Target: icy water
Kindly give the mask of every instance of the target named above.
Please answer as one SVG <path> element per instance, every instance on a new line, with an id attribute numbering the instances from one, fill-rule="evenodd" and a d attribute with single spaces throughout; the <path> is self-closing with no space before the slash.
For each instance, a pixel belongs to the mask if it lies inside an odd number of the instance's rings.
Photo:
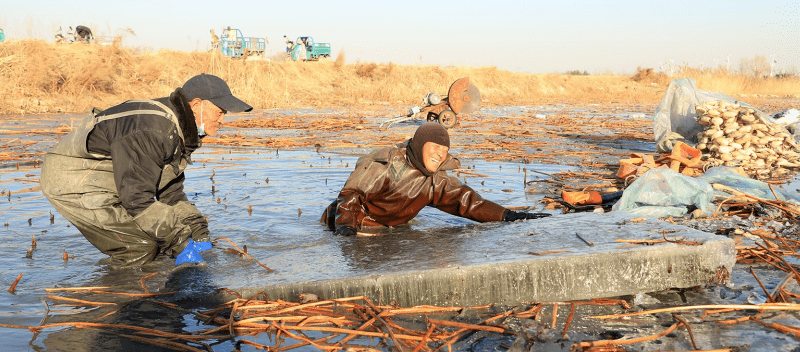
<path id="1" fill-rule="evenodd" d="M 56 307 L 52 304 L 64 303 L 46 299 L 47 288 L 101 286 L 131 288 L 131 292 L 141 292 L 139 278 L 155 269 L 162 273 L 147 281 L 151 290 L 179 290 L 178 294 L 167 300 L 176 301 L 186 300 L 195 306 L 209 304 L 199 296 L 217 289 L 308 281 L 367 274 L 371 268 L 402 266 L 381 255 L 346 256 L 339 239 L 319 223 L 321 212 L 335 197 L 355 165 L 358 155 L 330 154 L 302 151 L 203 148 L 193 155 L 194 163 L 186 170 L 185 192 L 209 219 L 212 239 L 225 237 L 240 247 L 246 246 L 249 254 L 263 264 L 284 274 L 271 276 L 251 260 L 224 251 L 232 246 L 221 240 L 212 254 L 204 254 L 210 266 L 197 273 L 170 275 L 172 260 L 160 256 L 154 269 L 112 271 L 98 262 L 105 257 L 86 241 L 81 234 L 53 209 L 37 188 L 39 169 L 31 165 L 0 170 L 0 185 L 7 191 L 0 206 L 0 216 L 4 225 L 0 230 L 1 287 L 10 287 L 20 272 L 24 275 L 13 293 L 3 291 L 0 300 L 0 323 L 34 326 L 46 319 L 49 324 L 60 316 L 81 315 L 94 318 L 93 308 Z M 486 177 L 463 175 L 460 179 L 473 187 L 484 197 L 504 205 L 535 208 L 542 195 L 523 192 L 524 171 L 520 165 L 508 163 L 488 163 L 477 160 L 462 160 L 463 166 Z M 404 231 L 434 231 L 438 228 L 470 227 L 474 222 L 426 208 Z M 47 342 L 51 331 L 35 335 L 25 330 L 4 328 L 3 337 L 16 350 L 52 349 Z M 525 164 L 525 168 L 544 173 L 552 173 L 573 170 L 564 166 Z M 136 302 L 125 306 L 143 315 L 152 307 L 147 302 Z M 82 344 L 70 338 L 71 328 L 57 333 L 59 343 Z M 34 237 L 37 245 L 30 258 L 25 257 Z M 158 325 L 179 325 L 183 322 L 158 321 Z M 443 257 L 442 263 L 459 262 L 458 258 Z M 93 351 L 95 342 L 87 341 L 83 347 Z M 546 177 L 528 172 L 527 180 Z M 445 248 L 438 252 L 458 256 Z M 66 252 L 71 259 L 65 262 L 62 255 Z"/>
<path id="2" fill-rule="evenodd" d="M 186 194 L 210 219 L 211 238 L 224 237 L 241 247 L 262 264 L 282 273 L 273 276 L 253 261 L 225 250 L 232 247 L 222 239 L 210 254 L 203 253 L 209 267 L 172 272 L 172 259 L 161 257 L 150 269 L 113 271 L 98 262 L 106 257 L 89 244 L 80 233 L 53 209 L 38 189 L 39 165 L 8 163 L 0 166 L 0 186 L 5 192 L 0 200 L 0 288 L 0 323 L 31 326 L 69 321 L 99 321 L 112 324 L 127 324 L 178 333 L 208 328 L 189 314 L 164 309 L 149 299 L 113 298 L 45 291 L 52 288 L 69 287 L 109 286 L 121 291 L 142 293 L 140 278 L 154 271 L 158 274 L 144 281 L 152 292 L 178 291 L 160 299 L 190 310 L 216 307 L 220 303 L 207 299 L 220 289 L 327 279 L 333 277 L 364 275 L 375 269 L 404 268 L 404 264 L 392 260 L 391 254 L 366 245 L 356 251 L 357 239 L 333 237 L 319 222 L 320 214 L 340 190 L 362 150 L 355 150 L 353 155 L 300 151 L 204 147 L 193 156 L 195 163 L 187 169 Z M 591 315 L 621 313 L 619 307 L 578 308 L 567 340 L 559 333 L 570 310 L 561 306 L 556 330 L 541 322 L 520 320 L 507 321 L 536 350 L 567 351 L 575 341 L 661 333 L 672 321 L 669 316 L 612 321 L 599 321 L 586 318 Z M 537 204 L 544 194 L 524 193 L 523 180 L 542 179 L 543 174 L 574 170 L 567 166 L 487 162 L 462 158 L 462 166 L 483 177 L 462 174 L 460 178 L 486 198 L 506 206 L 529 207 L 531 211 L 543 211 Z M 162 350 L 160 348 L 96 330 L 61 327 L 35 334 L 25 329 L 0 328 L 4 350 L 17 351 L 67 350 L 72 351 Z M 626 298 L 645 309 L 683 305 L 716 304 L 746 304 L 762 292 L 746 266 L 736 266 L 728 286 L 645 294 Z M 794 351 L 800 341 L 755 323 L 723 325 L 695 323 L 692 327 L 700 349 L 741 346 L 754 351 Z M 455 233 L 487 233 L 518 230 L 513 226 L 505 227 L 476 223 L 426 208 L 409 226 L 397 229 L 392 236 L 417 235 L 407 240 L 395 240 L 401 251 L 417 247 L 424 236 L 451 236 Z M 526 344 L 515 344 L 515 337 L 477 333 L 457 348 L 481 351 L 519 350 Z M 665 338 L 635 347 L 642 350 L 691 350 L 685 330 L 681 328 Z M 462 257 L 456 244 L 431 253 L 445 266 L 461 262 L 478 263 L 483 259 Z M 764 265 L 753 267 L 767 290 L 777 287 L 786 274 Z M 69 304 L 47 295 L 121 302 L 112 308 Z M 235 351 L 237 339 L 207 341 L 215 351 Z M 800 326 L 797 315 L 786 313 L 770 321 Z M 558 107 L 545 109 L 527 108 L 522 110 L 546 114 L 563 109 Z M 274 344 L 266 334 L 250 339 L 263 344 Z M 23 276 L 13 293 L 6 291 L 21 272 Z M 34 237 L 37 245 L 30 258 L 25 257 Z M 797 182 L 786 189 L 800 187 Z M 551 314 L 548 306 L 542 314 Z M 65 251 L 70 259 L 63 261 Z"/>

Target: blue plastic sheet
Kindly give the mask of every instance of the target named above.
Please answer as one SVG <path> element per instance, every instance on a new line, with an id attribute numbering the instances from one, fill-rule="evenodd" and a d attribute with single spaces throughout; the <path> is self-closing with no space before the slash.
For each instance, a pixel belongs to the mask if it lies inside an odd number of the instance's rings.
<path id="1" fill-rule="evenodd" d="M 612 207 L 612 211 L 626 211 L 633 214 L 654 218 L 683 216 L 695 208 L 702 210 L 702 216 L 710 216 L 716 208 L 712 203 L 714 191 L 711 185 L 706 181 L 683 175 L 669 169 L 650 169 L 628 186 L 619 201 Z"/>
<path id="2" fill-rule="evenodd" d="M 800 205 L 800 194 L 775 187 L 771 189 L 767 183 L 744 176 L 736 172 L 734 167 L 718 166 L 709 169 L 702 175 L 695 178 L 683 175 L 669 169 L 651 169 L 646 172 L 627 187 L 619 201 L 612 207 L 612 211 L 626 211 L 633 214 L 654 218 L 685 216 L 691 209 L 696 208 L 702 210 L 701 217 L 711 216 L 717 208 L 712 202 L 715 195 L 722 197 L 731 197 L 729 193 L 715 190 L 711 184 L 720 184 L 734 189 L 738 191 L 761 199 L 775 200 L 777 194 L 778 200 L 789 202 Z"/>
<path id="3" fill-rule="evenodd" d="M 770 190 L 770 185 L 764 182 L 747 177 L 736 172 L 734 167 L 718 166 L 709 169 L 702 175 L 697 178 L 711 184 L 716 183 L 724 185 L 746 194 L 768 200 L 775 200 L 775 195 L 779 196 L 777 200 L 789 202 L 800 205 L 800 194 L 784 190 L 778 187 L 774 187 Z M 720 191 L 716 191 L 718 195 L 729 196 L 728 194 Z"/>

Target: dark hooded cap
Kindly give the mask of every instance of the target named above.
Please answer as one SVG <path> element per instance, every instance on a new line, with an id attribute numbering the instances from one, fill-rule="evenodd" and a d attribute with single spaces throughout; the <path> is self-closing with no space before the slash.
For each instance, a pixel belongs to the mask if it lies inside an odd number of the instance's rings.
<path id="1" fill-rule="evenodd" d="M 449 135 L 446 129 L 440 124 L 436 122 L 426 122 L 417 129 L 413 137 L 409 142 L 407 146 L 407 155 L 409 159 L 414 165 L 418 169 L 426 176 L 430 176 L 431 174 L 424 166 L 422 154 L 423 145 L 427 142 L 432 142 L 449 148 L 450 144 Z"/>
<path id="2" fill-rule="evenodd" d="M 241 100 L 233 96 L 227 83 L 217 76 L 204 74 L 200 74 L 189 79 L 182 88 L 184 94 L 188 102 L 196 98 L 210 101 L 221 109 L 234 113 L 251 111 L 252 107 Z"/>

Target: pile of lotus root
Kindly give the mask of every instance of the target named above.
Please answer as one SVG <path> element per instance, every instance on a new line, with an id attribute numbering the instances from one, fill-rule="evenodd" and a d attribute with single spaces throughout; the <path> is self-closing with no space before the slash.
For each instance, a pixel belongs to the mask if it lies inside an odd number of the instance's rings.
<path id="1" fill-rule="evenodd" d="M 696 135 L 698 142 L 696 147 L 709 157 L 705 162 L 716 165 L 739 166 L 751 177 L 759 179 L 775 178 L 783 176 L 789 172 L 786 168 L 795 168 L 800 167 L 800 149 L 794 142 L 793 138 L 781 125 L 775 124 L 763 118 L 754 109 L 723 101 L 709 101 L 702 104 L 696 105 L 698 123 L 709 128 Z"/>

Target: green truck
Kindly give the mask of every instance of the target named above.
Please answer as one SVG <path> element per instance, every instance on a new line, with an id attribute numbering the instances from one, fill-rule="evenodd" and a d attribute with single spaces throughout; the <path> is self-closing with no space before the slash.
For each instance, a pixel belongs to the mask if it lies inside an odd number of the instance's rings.
<path id="1" fill-rule="evenodd" d="M 299 60 L 306 61 L 317 61 L 322 58 L 330 58 L 331 48 L 329 43 L 315 43 L 313 38 L 308 36 L 298 37 L 295 42 L 287 41 L 287 50 L 292 60 L 295 61 Z"/>

